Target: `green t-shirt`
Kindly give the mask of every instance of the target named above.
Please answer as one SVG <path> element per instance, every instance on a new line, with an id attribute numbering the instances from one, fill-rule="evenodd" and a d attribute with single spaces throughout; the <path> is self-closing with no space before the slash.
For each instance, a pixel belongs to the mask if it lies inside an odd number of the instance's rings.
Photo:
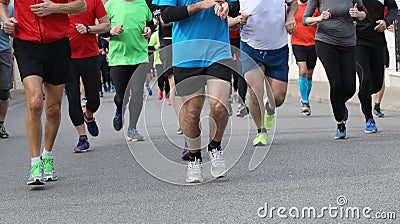
<path id="1" fill-rule="evenodd" d="M 117 36 L 111 36 L 109 47 L 109 66 L 126 65 L 136 65 L 141 63 L 148 62 L 148 42 L 142 35 L 146 26 L 146 22 L 152 20 L 152 15 L 145 1 L 146 0 L 136 0 L 129 2 L 122 0 L 110 0 L 104 5 L 111 23 L 111 27 L 122 24 L 124 32 Z"/>
<path id="2" fill-rule="evenodd" d="M 162 64 L 162 62 L 160 58 L 160 50 L 159 35 L 159 31 L 157 31 L 152 34 L 149 42 L 149 46 L 153 46 L 156 50 L 153 52 L 154 56 L 154 59 L 153 68 L 155 68 L 157 64 L 158 65 Z"/>

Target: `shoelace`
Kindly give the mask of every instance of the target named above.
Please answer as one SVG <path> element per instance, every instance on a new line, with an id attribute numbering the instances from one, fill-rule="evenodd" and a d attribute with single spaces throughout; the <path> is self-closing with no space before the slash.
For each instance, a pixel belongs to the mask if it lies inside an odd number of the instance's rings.
<path id="1" fill-rule="evenodd" d="M 36 164 L 32 166 L 32 170 L 31 171 L 32 175 L 36 175 L 41 173 L 41 167 L 42 169 L 41 164 L 41 162 L 40 162 L 36 163 Z"/>
<path id="2" fill-rule="evenodd" d="M 53 163 L 53 159 L 52 159 L 48 158 L 50 159 L 45 159 L 43 160 L 44 164 L 44 169 L 47 171 L 52 171 Z"/>
<path id="3" fill-rule="evenodd" d="M 222 165 L 223 156 L 222 154 L 223 152 L 218 150 L 214 150 L 216 151 L 212 152 L 213 156 L 213 160 L 212 161 L 215 166 L 220 165 Z"/>

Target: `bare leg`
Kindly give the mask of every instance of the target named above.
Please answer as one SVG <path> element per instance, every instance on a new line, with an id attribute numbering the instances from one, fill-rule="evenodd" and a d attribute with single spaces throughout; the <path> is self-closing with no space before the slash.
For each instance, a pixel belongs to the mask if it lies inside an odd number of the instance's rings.
<path id="1" fill-rule="evenodd" d="M 231 86 L 229 82 L 223 80 L 217 79 L 208 79 L 207 83 L 209 94 L 210 112 L 209 117 L 210 115 L 210 139 L 219 142 L 221 141 L 229 118 L 228 108 L 229 104 L 228 99 L 230 94 Z"/>
<path id="2" fill-rule="evenodd" d="M 61 105 L 62 97 L 64 89 L 65 84 L 59 85 L 54 85 L 46 83 L 44 85 L 46 96 L 45 109 L 46 113 L 45 134 L 45 149 L 48 151 L 52 151 L 54 145 L 55 139 L 57 135 L 60 124 L 61 118 Z"/>
<path id="3" fill-rule="evenodd" d="M 0 121 L 4 121 L 7 113 L 10 101 L 9 99 L 5 100 L 0 100 Z"/>
<path id="4" fill-rule="evenodd" d="M 245 78 L 249 86 L 249 91 L 250 95 L 249 106 L 250 114 L 251 114 L 257 128 L 257 129 L 261 129 L 264 128 L 264 107 L 263 103 L 264 87 L 264 82 L 265 78 L 264 71 L 265 70 L 264 66 L 260 66 L 262 67 L 256 68 L 245 73 Z"/>

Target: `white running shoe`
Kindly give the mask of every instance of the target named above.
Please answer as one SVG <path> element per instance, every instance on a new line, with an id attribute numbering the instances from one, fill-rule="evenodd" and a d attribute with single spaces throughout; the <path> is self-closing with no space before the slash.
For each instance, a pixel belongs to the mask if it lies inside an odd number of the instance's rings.
<path id="1" fill-rule="evenodd" d="M 222 150 L 214 149 L 213 150 L 209 152 L 211 163 L 211 175 L 216 178 L 224 177 L 227 170 L 223 155 L 223 151 Z"/>
<path id="2" fill-rule="evenodd" d="M 201 164 L 202 164 L 199 159 L 196 158 L 195 161 L 189 161 L 188 164 L 186 180 L 187 183 L 199 183 L 203 181 L 203 177 Z"/>

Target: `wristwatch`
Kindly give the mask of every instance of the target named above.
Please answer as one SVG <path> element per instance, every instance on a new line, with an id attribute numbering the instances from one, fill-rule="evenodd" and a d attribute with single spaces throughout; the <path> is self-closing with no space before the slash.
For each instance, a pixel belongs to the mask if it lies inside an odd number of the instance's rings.
<path id="1" fill-rule="evenodd" d="M 92 31 L 91 30 L 89 26 L 86 26 L 86 34 L 88 34 Z"/>

